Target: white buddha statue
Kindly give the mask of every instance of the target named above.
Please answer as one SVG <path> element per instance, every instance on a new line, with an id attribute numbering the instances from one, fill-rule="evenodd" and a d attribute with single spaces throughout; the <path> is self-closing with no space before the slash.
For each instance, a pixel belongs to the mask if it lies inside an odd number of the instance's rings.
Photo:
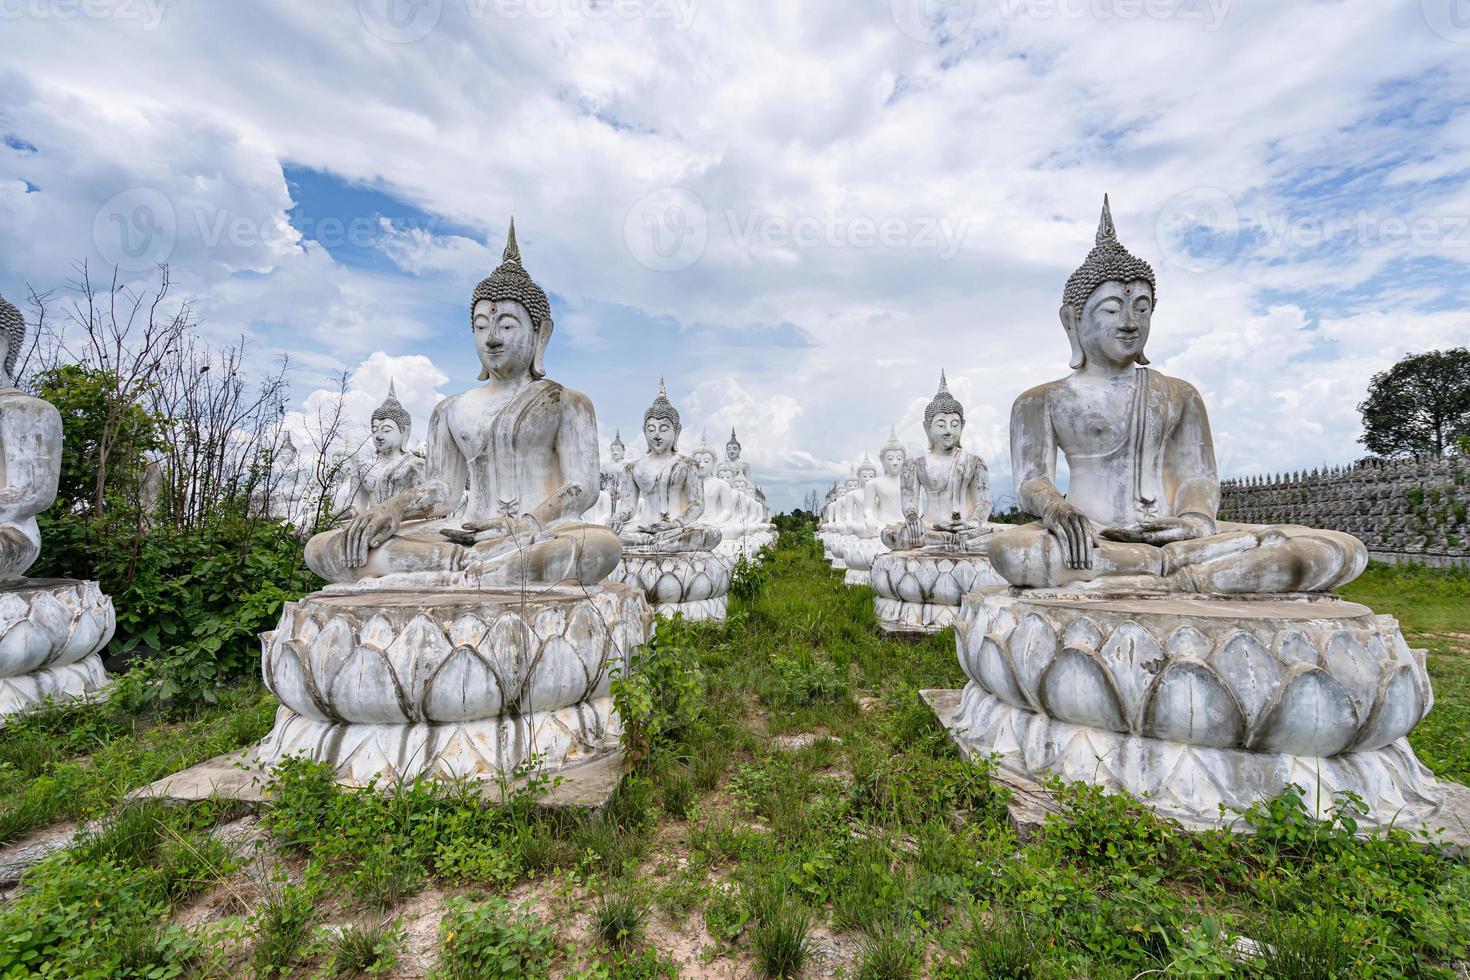
<path id="1" fill-rule="evenodd" d="M 389 392 L 384 402 L 373 412 L 370 420 L 375 457 L 372 462 L 358 469 L 350 516 L 365 514 L 374 507 L 422 483 L 424 478 L 424 459 L 404 449 L 411 430 L 411 417 L 398 400 L 394 383 L 390 381 Z"/>
<path id="2" fill-rule="evenodd" d="M 618 561 L 620 547 L 612 531 L 580 520 L 594 500 L 598 484 L 595 415 L 588 397 L 545 378 L 544 357 L 553 327 L 547 295 L 522 268 L 512 224 L 502 264 L 475 288 L 470 303 L 470 324 L 484 386 L 441 400 L 432 412 L 424 481 L 371 507 L 344 527 L 318 534 L 306 546 L 306 562 L 312 570 L 332 583 L 485 587 L 574 582 L 591 587 L 605 579 Z"/>
<path id="3" fill-rule="evenodd" d="M 1019 503 L 1041 521 L 1009 530 L 997 537 L 991 550 L 996 569 L 1012 584 L 1024 587 L 1072 586 L 1193 592 L 1324 592 L 1354 579 L 1367 567 L 1367 548 L 1351 534 L 1293 526 L 1248 526 L 1217 521 L 1220 488 L 1205 405 L 1193 385 L 1150 369 L 1145 354 L 1156 292 L 1153 270 L 1119 244 L 1105 199 L 1094 249 L 1066 283 L 1060 317 L 1072 350 L 1071 376 L 1032 388 L 1017 399 L 1011 416 L 1011 450 Z M 1054 484 L 1057 451 L 1066 457 L 1071 478 L 1065 495 Z"/>
<path id="4" fill-rule="evenodd" d="M 865 467 L 860 467 L 860 476 L 864 476 L 860 499 L 854 508 L 855 514 L 848 525 L 853 536 L 846 549 L 845 558 L 847 569 L 845 583 L 851 585 L 869 584 L 872 565 L 877 556 L 889 550 L 880 537 L 888 525 L 902 521 L 900 474 L 907 454 L 892 429 L 889 439 L 879 453 L 883 471 L 880 476 L 864 456 Z"/>
<path id="5" fill-rule="evenodd" d="M 0 297 L 0 717 L 41 707 L 47 699 L 70 700 L 99 691 L 109 681 L 99 655 L 114 633 L 115 617 L 111 601 L 93 582 L 64 579 L 29 579 L 24 577 L 40 555 L 41 541 L 37 517 L 56 501 L 64 448 L 62 416 L 52 404 L 19 390 L 14 374 L 25 341 L 26 323 L 19 309 Z"/>
<path id="6" fill-rule="evenodd" d="M 943 371 L 938 391 L 925 410 L 925 428 L 929 443 L 928 453 L 905 463 L 902 482 L 903 522 L 886 528 L 881 538 L 892 551 L 935 545 L 954 551 L 984 554 L 986 541 L 994 528 L 987 523 L 992 505 L 988 487 L 988 469 L 982 457 L 962 449 L 961 438 L 965 422 L 964 408 L 950 393 Z"/>
<path id="7" fill-rule="evenodd" d="M 721 531 L 704 522 L 703 480 L 694 461 L 676 452 L 681 425 L 679 413 L 668 400 L 665 385 L 661 379 L 658 395 L 645 413 L 643 429 L 647 445 L 647 455 L 625 465 L 620 485 L 619 508 L 612 525 L 625 546 L 650 547 L 663 551 L 710 551 L 721 542 Z"/>
<path id="8" fill-rule="evenodd" d="M 736 473 L 745 477 L 748 482 L 752 479 L 750 464 L 742 459 L 742 447 L 736 435 L 736 430 L 732 427 L 730 436 L 726 446 L 726 461 Z"/>

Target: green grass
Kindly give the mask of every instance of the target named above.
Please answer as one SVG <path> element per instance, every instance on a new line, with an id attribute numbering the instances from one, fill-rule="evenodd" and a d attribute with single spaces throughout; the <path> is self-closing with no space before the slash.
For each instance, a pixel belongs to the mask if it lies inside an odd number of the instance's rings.
<path id="1" fill-rule="evenodd" d="M 0 975 L 55 961 L 67 976 L 339 975 L 385 969 L 404 952 L 392 909 L 423 887 L 449 890 L 436 957 L 438 976 L 675 977 L 656 945 L 667 929 L 694 922 L 711 937 L 705 958 L 735 960 L 735 972 L 812 976 L 819 960 L 813 930 L 831 930 L 855 955 L 849 977 L 1454 976 L 1452 962 L 1470 956 L 1470 866 L 1426 850 L 1405 832 L 1355 840 L 1348 825 L 1314 823 L 1290 794 L 1254 812 L 1255 835 L 1183 834 L 1135 802 L 1079 786 L 1059 789 L 1062 812 L 1024 845 L 1007 824 L 1004 795 L 983 766 L 961 760 L 916 691 L 963 684 L 950 633 L 912 641 L 879 636 L 868 589 L 845 589 L 811 542 L 787 536 L 759 576 L 748 576 L 724 626 L 663 623 L 641 671 L 615 684 L 633 766 L 610 805 L 598 815 L 540 811 L 528 793 L 491 808 L 470 787 L 422 783 L 374 793 L 342 791 L 323 766 L 294 762 L 278 771 L 264 823 L 275 850 L 265 869 L 274 882 L 240 914 L 233 952 L 212 932 L 188 932 L 169 922 L 183 903 L 231 873 L 229 858 L 205 834 L 225 814 L 217 807 L 129 807 L 41 866 L 0 914 Z M 183 719 L 49 713 L 0 733 L 0 822 L 29 827 L 66 815 L 102 815 L 128 786 L 259 736 L 272 704 L 248 684 L 208 711 Z M 1464 734 L 1470 727 L 1465 622 L 1470 576 L 1373 567 L 1347 594 L 1401 620 L 1414 645 L 1427 646 L 1440 702 L 1412 738 L 1425 760 L 1448 776 L 1470 774 Z M 1228 947 L 1239 934 L 1270 944 L 1270 962 L 1235 964 Z M 799 732 L 825 736 L 793 752 L 772 737 Z M 506 896 L 538 893 L 542 906 Z"/>
<path id="2" fill-rule="evenodd" d="M 1343 597 L 1366 605 L 1378 612 L 1396 616 L 1411 646 L 1425 648 L 1436 701 L 1430 713 L 1410 735 L 1410 742 L 1423 762 L 1443 778 L 1470 784 L 1470 570 L 1437 570 L 1415 566 L 1372 564 L 1364 575 L 1341 590 Z"/>

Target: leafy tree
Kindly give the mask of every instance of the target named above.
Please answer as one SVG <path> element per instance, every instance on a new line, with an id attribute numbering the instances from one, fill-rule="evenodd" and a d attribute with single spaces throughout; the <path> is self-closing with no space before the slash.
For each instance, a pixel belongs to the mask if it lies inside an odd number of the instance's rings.
<path id="1" fill-rule="evenodd" d="M 1418 455 L 1441 456 L 1454 449 L 1470 432 L 1470 349 L 1460 347 L 1405 356 L 1388 370 L 1375 374 L 1370 383 L 1367 398 L 1357 406 L 1363 418 L 1364 432 L 1359 441 L 1379 456 Z"/>
<path id="2" fill-rule="evenodd" d="M 38 396 L 56 406 L 63 420 L 65 451 L 62 455 L 57 508 L 67 510 L 95 505 L 99 470 L 104 474 L 103 507 L 116 507 L 136 502 L 138 485 L 146 466 L 146 452 L 161 448 L 158 422 L 140 404 L 120 402 L 116 378 L 112 373 L 82 364 L 69 363 L 40 372 L 31 379 Z"/>

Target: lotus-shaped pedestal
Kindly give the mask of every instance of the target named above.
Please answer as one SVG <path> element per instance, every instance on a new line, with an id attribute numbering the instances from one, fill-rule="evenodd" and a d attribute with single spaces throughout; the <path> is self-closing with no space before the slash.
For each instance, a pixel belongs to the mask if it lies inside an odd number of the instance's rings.
<path id="1" fill-rule="evenodd" d="M 422 774 L 482 776 L 507 772 L 539 755 L 538 768 L 553 769 L 615 746 L 618 728 L 608 696 L 613 671 L 646 642 L 651 617 L 641 593 L 617 584 L 592 591 L 561 588 L 532 593 L 512 591 L 318 593 L 286 606 L 278 629 L 262 635 L 264 682 L 283 703 L 276 725 L 258 753 L 268 763 L 298 752 L 334 764 L 345 782 L 364 782 L 376 773 L 408 778 Z"/>
<path id="2" fill-rule="evenodd" d="M 875 593 L 875 607 L 881 628 L 886 632 L 934 633 L 954 624 L 961 600 L 967 593 L 1004 583 L 984 554 L 957 553 L 932 547 L 879 554 L 873 559 L 870 580 Z"/>
<path id="3" fill-rule="evenodd" d="M 47 699 L 68 700 L 97 692 L 110 681 L 99 656 L 115 632 L 115 612 L 110 598 L 102 593 L 94 581 L 23 579 L 0 590 L 0 717 L 40 707 Z"/>
<path id="4" fill-rule="evenodd" d="M 1410 822 L 1432 812 L 1439 798 L 1432 776 L 1418 764 L 1404 737 L 1430 708 L 1433 696 L 1422 652 L 1409 649 L 1394 619 L 1331 597 L 1094 597 L 994 589 L 966 596 L 956 627 L 959 658 L 969 680 L 954 728 L 977 752 L 986 747 L 1032 775 L 1053 772 L 1152 797 L 1150 802 L 1176 817 L 1209 823 L 1218 819 L 1218 804 L 1239 810 L 1295 781 L 1326 808 L 1340 791 L 1356 792 L 1382 817 Z"/>
<path id="5" fill-rule="evenodd" d="M 723 622 L 726 614 L 732 569 L 730 562 L 709 551 L 664 552 L 634 547 L 625 547 L 621 561 L 608 580 L 624 583 L 643 592 L 656 614 L 667 616 L 682 614 L 686 620 Z"/>

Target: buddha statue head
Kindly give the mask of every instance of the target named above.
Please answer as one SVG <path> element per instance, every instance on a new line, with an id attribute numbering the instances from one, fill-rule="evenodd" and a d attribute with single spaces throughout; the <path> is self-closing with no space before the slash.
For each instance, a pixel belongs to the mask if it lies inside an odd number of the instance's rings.
<path id="1" fill-rule="evenodd" d="M 614 464 L 621 464 L 625 456 L 626 448 L 620 437 L 620 430 L 615 430 L 615 436 L 609 447 L 609 451 L 610 457 Z"/>
<path id="2" fill-rule="evenodd" d="M 661 378 L 657 397 L 645 412 L 643 420 L 643 429 L 648 449 L 649 455 L 661 455 L 676 451 L 681 425 L 679 413 L 667 399 L 665 383 Z"/>
<path id="3" fill-rule="evenodd" d="M 752 488 L 748 479 L 742 473 L 734 473 L 732 484 L 736 490 L 748 496 L 752 495 Z"/>
<path id="4" fill-rule="evenodd" d="M 717 465 L 715 473 L 718 477 L 731 483 L 738 472 L 735 467 L 727 461 L 723 461 Z"/>
<path id="5" fill-rule="evenodd" d="M 931 451 L 937 448 L 947 451 L 960 448 L 960 441 L 965 422 L 963 406 L 948 391 L 946 374 L 942 371 L 938 392 L 926 407 L 924 419 L 925 429 Z"/>
<path id="6" fill-rule="evenodd" d="M 691 455 L 702 476 L 714 476 L 717 459 L 715 450 L 708 444 L 707 437 L 702 436 L 701 441 Z"/>
<path id="7" fill-rule="evenodd" d="M 1144 352 L 1149 333 L 1151 314 L 1156 303 L 1156 281 L 1151 265 L 1133 255 L 1118 241 L 1106 194 L 1093 249 L 1067 280 L 1059 313 L 1071 347 L 1071 368 L 1082 369 L 1091 359 L 1095 362 L 1118 367 L 1149 364 Z"/>
<path id="8" fill-rule="evenodd" d="M 546 294 L 522 267 L 512 218 L 501 265 L 475 287 L 471 301 L 471 324 L 482 369 L 479 380 L 488 380 L 493 376 L 502 380 L 511 380 L 528 375 L 533 380 L 545 377 L 544 354 L 553 329 L 550 307 Z"/>
<path id="9" fill-rule="evenodd" d="M 0 388 L 15 388 L 15 371 L 17 362 L 24 344 L 26 329 L 24 316 L 17 307 L 0 297 L 0 344 L 3 344 L 3 353 L 0 353 L 0 362 L 4 363 L 0 370 Z"/>
<path id="10" fill-rule="evenodd" d="M 372 412 L 371 421 L 372 438 L 376 452 L 380 455 L 390 455 L 402 450 L 411 430 L 411 417 L 396 397 L 395 384 L 390 379 L 390 390 L 384 402 Z"/>
<path id="11" fill-rule="evenodd" d="M 726 458 L 731 461 L 736 461 L 740 459 L 741 453 L 741 445 L 736 436 L 735 430 L 732 426 L 730 437 L 726 445 Z"/>
<path id="12" fill-rule="evenodd" d="M 898 477 L 906 458 L 906 450 L 896 435 L 896 430 L 891 427 L 890 432 L 890 437 L 880 451 L 880 462 L 886 476 L 893 477 Z"/>
<path id="13" fill-rule="evenodd" d="M 877 468 L 865 451 L 862 462 L 858 466 L 856 471 L 860 486 L 866 485 L 866 483 L 877 476 Z"/>
<path id="14" fill-rule="evenodd" d="M 861 485 L 861 480 L 856 470 L 855 470 L 847 476 L 842 485 L 842 491 L 844 494 L 859 489 Z"/>

